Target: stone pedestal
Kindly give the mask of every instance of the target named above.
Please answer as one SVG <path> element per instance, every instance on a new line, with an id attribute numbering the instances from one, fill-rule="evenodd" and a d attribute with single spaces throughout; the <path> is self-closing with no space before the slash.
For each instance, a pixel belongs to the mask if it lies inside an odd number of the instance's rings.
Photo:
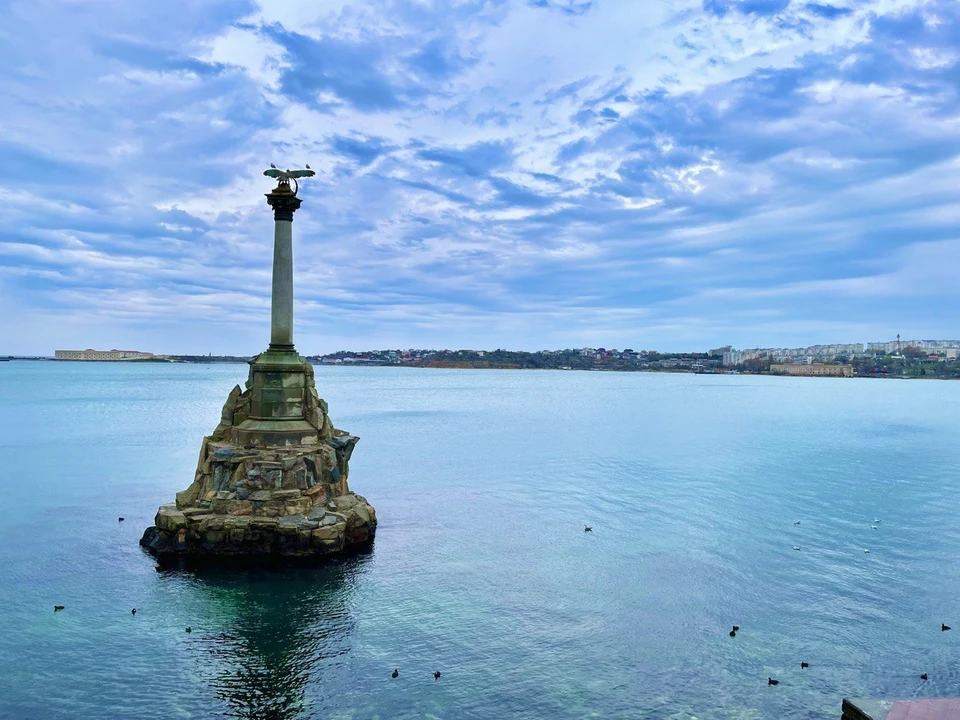
<path id="1" fill-rule="evenodd" d="M 156 555 L 252 555 L 309 557 L 335 553 L 373 540 L 377 522 L 374 508 L 362 497 L 352 493 L 347 484 L 350 457 L 359 438 L 334 427 L 327 413 L 327 405 L 317 394 L 312 366 L 292 351 L 271 349 L 251 361 L 246 391 L 236 385 L 224 405 L 220 424 L 203 442 L 193 484 L 176 496 L 176 502 L 160 507 L 153 526 L 145 531 L 141 544 Z"/>
<path id="2" fill-rule="evenodd" d="M 228 425 L 225 418 L 218 429 L 222 434 L 238 444 L 265 447 L 314 444 L 332 436 L 333 430 L 326 415 L 325 403 L 318 397 L 314 382 L 313 368 L 294 352 L 271 349 L 255 358 L 251 365 L 247 386 L 249 395 L 238 396 L 238 403 L 234 410 L 233 419 Z"/>

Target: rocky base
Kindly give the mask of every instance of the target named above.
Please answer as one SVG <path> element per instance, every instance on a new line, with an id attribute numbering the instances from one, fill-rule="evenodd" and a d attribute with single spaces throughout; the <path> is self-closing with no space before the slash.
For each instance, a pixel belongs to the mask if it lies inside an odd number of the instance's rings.
<path id="1" fill-rule="evenodd" d="M 321 444 L 272 448 L 242 448 L 225 441 L 216 442 L 209 438 L 204 438 L 195 480 L 188 489 L 177 494 L 176 502 L 161 506 L 155 518 L 155 525 L 146 530 L 139 544 L 157 555 L 253 555 L 312 556 L 338 553 L 353 545 L 368 543 L 374 536 L 377 522 L 374 508 L 362 497 L 351 493 L 347 486 L 348 461 L 357 438 L 342 432 Z"/>
<path id="2" fill-rule="evenodd" d="M 368 544 L 374 538 L 376 526 L 375 510 L 361 496 L 347 494 L 327 502 L 321 497 L 317 503 L 309 496 L 303 496 L 291 504 L 296 514 L 282 516 L 217 514 L 203 508 L 188 508 L 182 511 L 173 504 L 161 506 L 156 519 L 157 525 L 147 528 L 139 544 L 157 556 L 216 556 L 245 555 L 287 557 L 316 557 L 342 553 L 352 547 Z M 305 500 L 311 503 L 309 510 L 301 512 Z"/>
<path id="3" fill-rule="evenodd" d="M 146 530 L 139 544 L 159 557 L 216 556 L 317 557 L 339 553 L 369 543 L 374 537 L 377 523 L 375 511 L 366 499 L 351 492 L 348 486 L 349 460 L 359 438 L 332 426 L 325 402 L 316 395 L 312 367 L 294 354 L 268 351 L 252 362 L 246 392 L 235 386 L 223 408 L 221 422 L 211 436 L 203 439 L 194 482 L 176 496 L 176 502 L 161 506 L 151 527 Z"/>

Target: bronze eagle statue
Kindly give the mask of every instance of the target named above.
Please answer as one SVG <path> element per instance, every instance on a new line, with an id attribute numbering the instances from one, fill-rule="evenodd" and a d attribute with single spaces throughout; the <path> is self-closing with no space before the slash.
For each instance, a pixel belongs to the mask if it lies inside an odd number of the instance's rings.
<path id="1" fill-rule="evenodd" d="M 264 171 L 263 175 L 276 179 L 280 186 L 288 186 L 292 179 L 296 188 L 294 194 L 298 191 L 297 179 L 315 176 L 316 172 L 312 170 L 308 164 L 301 170 L 281 170 L 271 163 L 270 168 Z"/>

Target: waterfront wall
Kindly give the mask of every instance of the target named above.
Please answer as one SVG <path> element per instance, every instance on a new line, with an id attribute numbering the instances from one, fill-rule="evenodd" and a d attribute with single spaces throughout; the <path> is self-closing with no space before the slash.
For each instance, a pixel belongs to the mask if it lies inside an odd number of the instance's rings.
<path id="1" fill-rule="evenodd" d="M 782 364 L 772 364 L 770 367 L 771 374 L 780 375 L 804 376 L 854 377 L 854 369 L 852 365 Z"/>
<path id="2" fill-rule="evenodd" d="M 141 359 L 145 359 L 157 357 L 151 353 L 137 351 L 119 350 L 114 349 L 107 351 L 89 349 L 84 350 L 55 350 L 55 360 L 80 360 L 111 361 Z"/>

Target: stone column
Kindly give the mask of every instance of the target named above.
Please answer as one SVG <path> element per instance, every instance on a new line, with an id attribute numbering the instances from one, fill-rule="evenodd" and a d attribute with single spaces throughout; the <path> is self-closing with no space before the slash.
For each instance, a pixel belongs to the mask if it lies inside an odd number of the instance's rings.
<path id="1" fill-rule="evenodd" d="M 270 346 L 271 350 L 293 351 L 293 267 L 292 224 L 294 212 L 299 208 L 301 201 L 290 189 L 288 185 L 282 184 L 266 195 L 268 203 L 274 210 L 275 224 L 271 318 L 271 337 Z"/>

